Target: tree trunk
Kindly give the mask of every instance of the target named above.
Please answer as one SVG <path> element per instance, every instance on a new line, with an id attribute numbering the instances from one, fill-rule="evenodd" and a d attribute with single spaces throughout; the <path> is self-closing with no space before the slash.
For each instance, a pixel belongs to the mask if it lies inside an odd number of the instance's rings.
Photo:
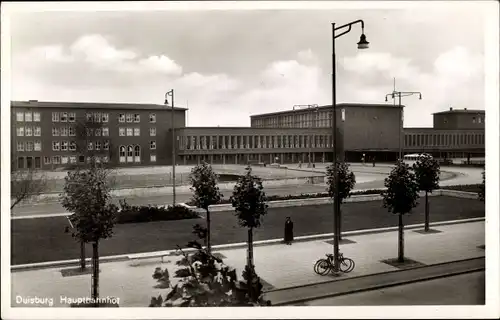
<path id="1" fill-rule="evenodd" d="M 92 243 L 93 251 L 92 262 L 93 260 L 92 289 L 92 298 L 94 302 L 94 306 L 96 307 L 98 306 L 98 302 L 97 300 L 99 296 L 99 290 L 98 292 L 99 282 L 99 260 L 98 245 L 98 241 L 96 241 Z"/>
<path id="2" fill-rule="evenodd" d="M 339 214 L 338 221 L 338 229 L 339 241 L 343 240 L 342 239 L 341 224 L 342 226 L 342 213 L 340 208 L 338 210 Z M 339 207 L 340 207 L 340 203 L 339 202 Z"/>
<path id="3" fill-rule="evenodd" d="M 429 208 L 428 197 L 428 193 L 426 190 L 425 195 L 425 232 L 428 232 L 429 230 Z"/>
<path id="4" fill-rule="evenodd" d="M 82 241 L 80 241 L 80 267 L 82 271 L 84 271 L 86 267 L 86 260 L 85 247 L 85 243 Z"/>
<path id="5" fill-rule="evenodd" d="M 207 227 L 206 244 L 208 253 L 211 253 L 211 223 L 210 216 L 210 212 L 207 208 L 206 213 L 206 223 Z"/>
<path id="6" fill-rule="evenodd" d="M 248 271 L 249 271 L 247 283 L 248 290 L 248 294 L 251 301 L 255 301 L 254 292 L 254 275 L 253 254 L 253 230 L 252 228 L 248 228 L 248 244 L 247 263 Z"/>
<path id="7" fill-rule="evenodd" d="M 399 214 L 399 223 L 398 228 L 399 226 L 398 235 L 398 262 L 404 262 L 404 232 L 403 219 L 403 215 L 401 214 Z"/>

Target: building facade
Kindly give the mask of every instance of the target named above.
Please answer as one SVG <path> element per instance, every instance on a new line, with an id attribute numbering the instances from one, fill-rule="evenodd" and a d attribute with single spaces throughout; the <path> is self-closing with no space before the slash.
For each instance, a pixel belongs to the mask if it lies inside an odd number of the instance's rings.
<path id="1" fill-rule="evenodd" d="M 163 105 L 144 104 L 89 103 L 23 101 L 12 101 L 11 151 L 15 169 L 33 168 L 51 170 L 86 161 L 86 157 L 79 149 L 78 123 L 90 124 L 83 150 L 99 153 L 98 159 L 116 166 L 172 165 L 172 129 L 174 127 L 176 164 L 196 164 L 202 161 L 222 164 L 331 162 L 333 158 L 332 106 L 292 110 L 251 116 L 251 127 L 185 127 L 186 108 L 174 108 L 174 123 L 172 123 L 172 109 Z M 438 128 L 402 128 L 401 117 L 402 107 L 385 104 L 360 104 L 346 103 L 337 105 L 337 152 L 347 161 L 359 162 L 362 158 L 388 162 L 397 159 L 400 143 L 405 153 L 415 153 L 426 152 L 440 158 L 484 156 L 485 141 L 484 122 L 484 110 L 455 110 L 434 114 L 434 123 Z"/>
<path id="2" fill-rule="evenodd" d="M 98 160 L 118 166 L 166 164 L 171 163 L 171 138 L 172 119 L 171 108 L 161 105 L 144 104 L 90 103 L 24 101 L 12 101 L 11 106 L 12 113 L 11 124 L 11 150 L 15 168 L 21 169 L 30 168 L 49 170 L 74 164 L 86 162 L 85 155 L 77 147 L 81 138 L 78 133 L 78 129 L 83 125 L 87 128 L 86 146 L 88 151 L 95 151 L 98 155 Z M 185 126 L 185 108 L 174 108 L 174 128 L 181 128 Z"/>

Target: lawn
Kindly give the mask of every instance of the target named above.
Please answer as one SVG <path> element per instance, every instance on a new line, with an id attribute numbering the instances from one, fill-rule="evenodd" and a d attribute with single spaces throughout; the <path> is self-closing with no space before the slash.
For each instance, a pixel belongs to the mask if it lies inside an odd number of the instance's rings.
<path id="1" fill-rule="evenodd" d="M 49 261 L 75 259 L 79 257 L 79 245 L 63 229 L 68 225 L 66 217 L 11 220 L 12 231 L 11 238 L 12 244 L 11 265 Z M 204 219 L 185 220 L 116 225 L 113 237 L 101 242 L 100 247 L 101 256 L 175 249 L 177 244 L 183 246 L 195 237 L 191 233 L 193 225 L 197 223 L 204 224 Z M 333 230 L 332 205 L 313 205 L 297 207 L 270 208 L 263 221 L 262 227 L 255 231 L 254 240 L 282 238 L 285 217 L 290 216 L 294 223 L 294 235 L 298 236 L 329 233 Z M 382 207 L 382 201 L 347 203 L 342 206 L 342 230 L 346 231 L 397 226 L 397 217 Z M 485 204 L 477 200 L 455 198 L 442 196 L 440 197 L 430 197 L 430 221 L 441 221 L 480 217 L 485 217 Z M 218 212 L 212 214 L 212 244 L 221 244 L 245 242 L 247 235 L 246 230 L 238 226 L 237 221 L 232 212 Z M 421 198 L 420 203 L 413 213 L 403 219 L 405 224 L 424 223 L 424 202 Z M 87 246 L 87 257 L 91 256 L 91 245 Z"/>

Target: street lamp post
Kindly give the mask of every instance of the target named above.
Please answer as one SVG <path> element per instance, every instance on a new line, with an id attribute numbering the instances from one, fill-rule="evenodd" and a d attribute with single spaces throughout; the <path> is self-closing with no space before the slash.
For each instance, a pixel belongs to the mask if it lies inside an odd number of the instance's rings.
<path id="1" fill-rule="evenodd" d="M 176 174 L 175 170 L 176 164 L 176 160 L 175 131 L 174 126 L 175 128 L 174 107 L 174 90 L 172 89 L 166 93 L 165 96 L 165 105 L 169 105 L 168 97 L 170 96 L 171 98 L 171 114 L 172 136 L 172 178 L 173 176 L 172 182 L 173 206 L 175 206 L 176 202 Z"/>
<path id="2" fill-rule="evenodd" d="M 315 108 L 315 112 L 317 116 L 318 109 L 318 105 L 316 104 L 312 104 L 310 105 L 295 105 L 293 106 L 293 110 L 300 107 L 307 107 L 309 112 L 308 112 L 310 120 L 309 123 L 309 129 L 313 128 L 312 122 L 313 124 L 312 115 L 312 109 Z M 310 132 L 308 135 L 308 168 L 312 167 L 311 163 L 312 143 L 312 138 Z M 316 125 L 317 127 L 317 122 Z"/>
<path id="3" fill-rule="evenodd" d="M 403 133 L 404 117 L 402 104 L 401 100 L 403 96 L 404 97 L 418 94 L 421 101 L 422 97 L 422 96 L 421 92 L 409 92 L 395 91 L 395 90 L 391 93 L 386 95 L 385 97 L 385 101 L 388 101 L 388 97 L 391 96 L 393 100 L 394 99 L 398 96 L 398 104 L 401 112 L 400 119 L 399 138 L 399 155 L 398 157 L 400 161 L 404 155 L 402 155 L 403 151 L 403 145 L 402 141 L 403 137 Z"/>
<path id="4" fill-rule="evenodd" d="M 338 163 L 339 162 L 337 148 L 337 129 L 336 106 L 336 67 L 335 44 L 335 39 L 350 32 L 352 25 L 360 23 L 361 24 L 362 32 L 360 40 L 357 44 L 359 49 L 367 49 L 369 44 L 364 33 L 364 20 L 357 20 L 339 27 L 335 27 L 335 23 L 332 23 L 332 107 L 333 111 L 332 120 L 333 150 L 334 176 L 335 184 L 335 189 L 333 202 L 334 210 L 334 258 L 335 270 L 338 270 L 339 266 L 339 251 L 340 229 L 340 215 L 339 186 Z M 335 31 L 347 28 L 347 30 L 335 35 Z"/>

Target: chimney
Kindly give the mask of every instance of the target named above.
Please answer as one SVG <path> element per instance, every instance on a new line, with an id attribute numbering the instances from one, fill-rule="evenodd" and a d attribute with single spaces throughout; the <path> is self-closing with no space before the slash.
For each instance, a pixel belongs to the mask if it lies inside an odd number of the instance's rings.
<path id="1" fill-rule="evenodd" d="M 448 109 L 451 111 L 454 109 L 451 107 Z"/>
<path id="2" fill-rule="evenodd" d="M 467 110 L 467 108 L 464 108 L 464 110 Z"/>

